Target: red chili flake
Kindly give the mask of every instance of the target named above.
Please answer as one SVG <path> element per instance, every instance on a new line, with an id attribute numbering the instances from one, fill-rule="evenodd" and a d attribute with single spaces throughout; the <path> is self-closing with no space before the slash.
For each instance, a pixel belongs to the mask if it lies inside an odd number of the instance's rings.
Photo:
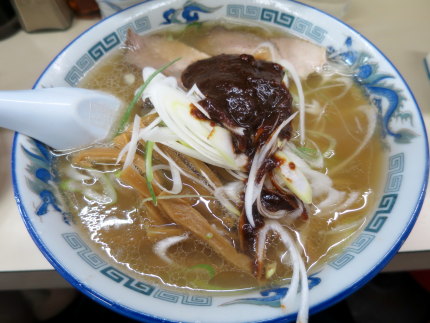
<path id="1" fill-rule="evenodd" d="M 278 157 L 280 156 L 274 155 L 272 157 L 273 161 L 274 160 L 278 163 L 278 167 L 279 166 L 283 165 L 286 161 L 285 159 Z"/>
<path id="2" fill-rule="evenodd" d="M 289 164 L 288 164 L 290 169 L 293 170 L 295 170 L 296 166 L 294 162 L 289 162 Z"/>
<path id="3" fill-rule="evenodd" d="M 191 109 L 190 114 L 197 119 L 202 120 L 208 120 L 208 119 L 195 105 L 191 103 L 190 105 Z"/>
<path id="4" fill-rule="evenodd" d="M 261 128 L 258 128 L 254 138 L 254 141 L 257 142 L 261 134 L 262 135 L 264 132 L 264 127 L 259 127 Z"/>
<path id="5" fill-rule="evenodd" d="M 212 129 L 208 136 L 207 135 L 207 139 L 209 139 L 213 136 L 215 132 L 215 128 L 212 128 Z"/>

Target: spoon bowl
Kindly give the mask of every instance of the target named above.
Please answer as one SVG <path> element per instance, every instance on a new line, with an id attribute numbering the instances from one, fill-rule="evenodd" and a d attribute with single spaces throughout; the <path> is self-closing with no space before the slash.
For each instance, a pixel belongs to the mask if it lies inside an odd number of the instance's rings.
<path id="1" fill-rule="evenodd" d="M 122 101 L 110 94 L 99 91 L 78 88 L 56 87 L 30 90 L 12 91 L 0 91 L 0 127 L 11 129 L 34 138 L 57 150 L 68 150 L 83 147 L 106 139 L 112 131 L 122 105 Z"/>

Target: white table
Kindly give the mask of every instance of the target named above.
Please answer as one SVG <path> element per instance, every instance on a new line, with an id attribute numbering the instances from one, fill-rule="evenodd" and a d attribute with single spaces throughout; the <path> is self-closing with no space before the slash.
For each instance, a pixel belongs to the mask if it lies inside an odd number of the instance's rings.
<path id="1" fill-rule="evenodd" d="M 397 67 L 409 84 L 425 116 L 427 127 L 430 123 L 430 81 L 425 72 L 423 61 L 426 54 L 430 52 L 430 0 L 395 1 L 389 0 L 352 0 L 344 20 L 360 32 L 382 50 Z M 14 200 L 11 182 L 10 165 L 10 151 L 13 133 L 6 130 L 0 130 L 0 225 L 0 289 L 49 288 L 68 286 L 66 282 L 57 274 L 35 246 L 23 225 Z M 44 68 L 59 51 L 80 33 L 96 22 L 95 20 L 75 20 L 70 29 L 63 31 L 36 33 L 31 34 L 21 31 L 12 37 L 0 42 L 0 90 L 27 89 L 31 87 Z M 389 264 L 385 270 L 407 270 L 430 269 L 430 235 L 427 231 L 430 227 L 430 197 L 428 193 L 424 205 L 416 225 L 401 250 Z"/>

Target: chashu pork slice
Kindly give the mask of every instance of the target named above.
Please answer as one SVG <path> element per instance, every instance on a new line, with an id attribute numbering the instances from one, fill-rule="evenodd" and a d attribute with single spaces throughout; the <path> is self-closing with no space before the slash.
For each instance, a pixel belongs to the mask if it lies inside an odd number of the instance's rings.
<path id="1" fill-rule="evenodd" d="M 327 61 L 326 52 L 325 48 L 299 38 L 285 37 L 280 37 L 278 38 L 272 38 L 270 41 L 274 43 L 279 52 L 281 58 L 285 59 L 291 63 L 295 68 L 301 79 L 305 79 L 310 74 L 320 69 Z"/>
<path id="2" fill-rule="evenodd" d="M 305 79 L 310 74 L 320 68 L 327 61 L 325 48 L 299 38 L 287 37 L 264 38 L 250 32 L 239 30 L 229 29 L 222 27 L 216 27 L 208 33 L 208 37 L 203 38 L 196 43 L 195 47 L 211 55 L 228 54 L 250 54 L 255 56 L 255 58 L 276 61 L 278 58 L 287 60 L 294 66 L 301 79 Z M 277 57 L 272 57 L 272 53 L 269 49 L 269 46 L 273 48 Z"/>
<path id="3" fill-rule="evenodd" d="M 181 59 L 172 65 L 163 72 L 166 75 L 173 76 L 180 80 L 181 73 L 190 64 L 198 60 L 205 59 L 209 57 L 207 54 L 187 45 L 180 41 L 171 39 L 158 35 L 147 35 L 141 36 L 129 30 L 127 35 L 127 39 L 125 43 L 126 51 L 126 56 L 125 58 L 127 62 L 141 69 L 148 66 L 157 69 L 179 57 L 181 57 Z"/>
<path id="4" fill-rule="evenodd" d="M 256 48 L 260 43 L 264 42 L 264 39 L 255 34 L 249 32 L 238 30 L 232 30 L 221 26 L 216 26 L 208 32 L 206 37 L 202 37 L 195 42 L 194 45 L 197 49 L 202 50 L 212 56 L 223 54 L 248 54 L 253 55 Z"/>

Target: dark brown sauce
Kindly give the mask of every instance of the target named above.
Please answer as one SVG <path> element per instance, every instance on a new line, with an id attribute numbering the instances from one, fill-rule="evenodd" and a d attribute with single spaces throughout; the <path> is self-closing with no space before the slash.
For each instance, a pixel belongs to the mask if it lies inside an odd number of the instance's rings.
<path id="1" fill-rule="evenodd" d="M 281 165 L 282 163 L 282 161 L 276 158 L 274 157 L 276 156 L 270 156 L 264 160 L 263 165 L 259 168 L 257 172 L 256 181 L 259 182 L 262 180 L 264 175 L 270 172 L 275 168 Z"/>
<path id="2" fill-rule="evenodd" d="M 234 148 L 237 153 L 244 153 L 248 156 L 253 156 L 257 148 L 266 142 L 270 135 L 291 113 L 292 96 L 282 81 L 284 76 L 283 68 L 278 64 L 256 59 L 248 54 L 236 55 L 221 54 L 207 59 L 198 61 L 188 66 L 182 75 L 182 83 L 189 90 L 195 83 L 206 98 L 199 102 L 208 113 L 211 119 L 229 129 L 241 127 L 245 130 L 243 136 L 232 132 Z M 289 138 L 292 128 L 288 126 L 280 134 L 281 138 Z"/>
<path id="3" fill-rule="evenodd" d="M 258 212 L 256 204 L 254 204 L 252 209 L 253 217 L 255 225 L 254 227 L 250 224 L 245 214 L 245 210 L 243 208 L 241 215 L 239 219 L 238 227 L 240 247 L 241 250 L 252 257 L 255 255 L 256 245 L 255 247 L 257 233 L 264 225 L 264 219 L 262 215 Z"/>
<path id="4" fill-rule="evenodd" d="M 294 196 L 290 194 L 282 194 L 276 191 L 265 189 L 262 190 L 261 199 L 262 205 L 268 210 L 274 212 L 281 210 L 291 211 L 299 208 L 298 203 Z"/>

